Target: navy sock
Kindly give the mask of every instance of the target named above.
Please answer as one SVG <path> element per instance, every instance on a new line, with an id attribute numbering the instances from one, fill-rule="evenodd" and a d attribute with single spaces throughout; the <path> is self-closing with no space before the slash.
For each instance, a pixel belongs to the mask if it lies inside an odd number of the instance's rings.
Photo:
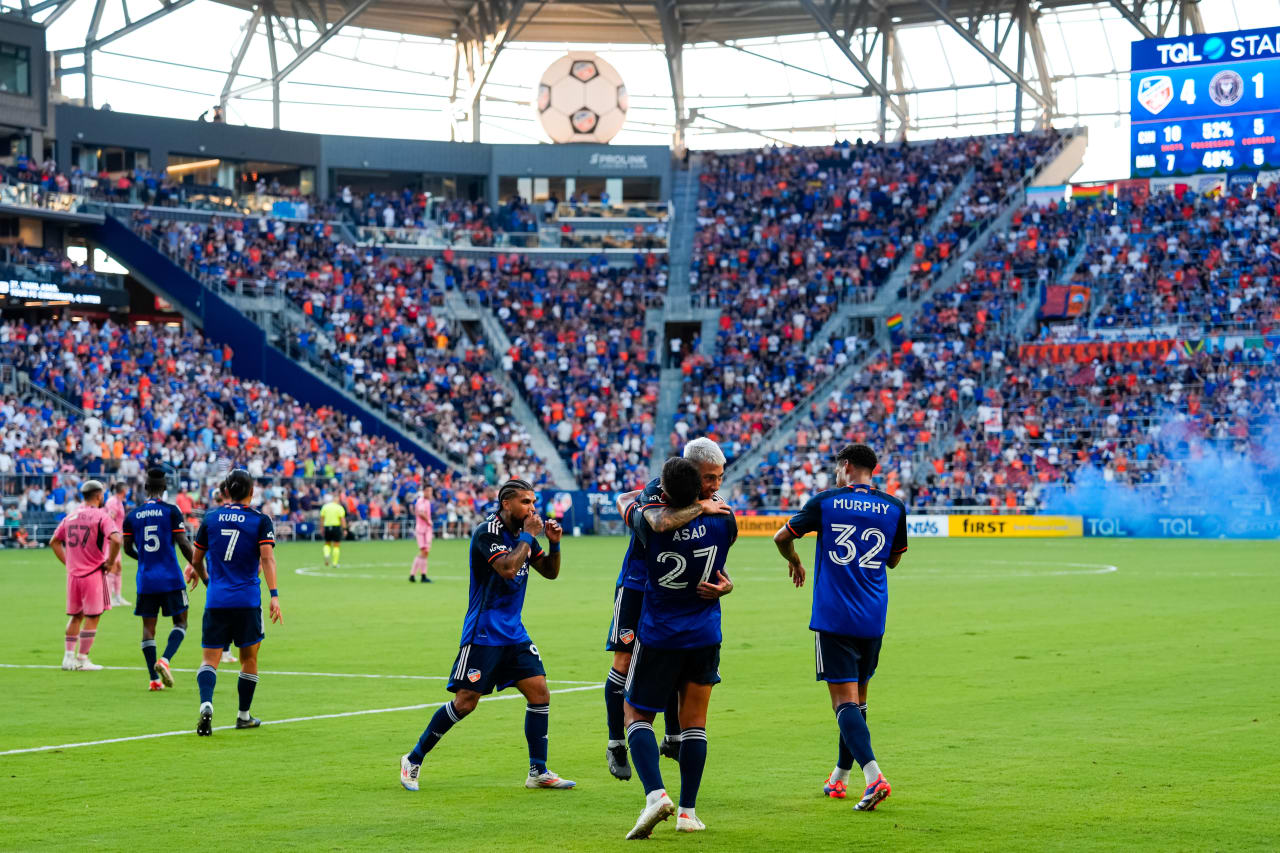
<path id="1" fill-rule="evenodd" d="M 853 766 L 854 757 L 846 745 L 843 736 L 838 735 L 838 755 L 836 766 L 844 770 L 851 770 Z M 866 719 L 867 713 L 867 707 L 864 703 L 857 706 L 864 720 Z"/>
<path id="2" fill-rule="evenodd" d="M 421 764 L 425 757 L 438 742 L 462 717 L 457 711 L 451 701 L 437 710 L 415 746 L 409 754 L 410 762 L 416 764 Z"/>
<path id="3" fill-rule="evenodd" d="M 637 721 L 630 724 L 626 729 L 632 762 L 641 781 L 646 794 L 664 787 L 659 766 L 659 754 L 656 736 L 650 722 Z"/>
<path id="4" fill-rule="evenodd" d="M 708 746 L 705 727 L 691 727 L 683 730 L 681 734 L 681 742 L 679 759 L 681 784 L 679 804 L 681 808 L 695 808 L 697 795 L 706 762 Z"/>
<path id="5" fill-rule="evenodd" d="M 168 637 L 165 649 L 162 657 L 171 662 L 178 649 L 185 638 L 186 628 L 175 626 L 171 631 Z"/>
<path id="6" fill-rule="evenodd" d="M 156 654 L 156 643 L 154 639 L 145 639 L 141 641 L 141 648 L 146 664 L 150 680 L 154 681 L 158 680 L 158 674 L 155 667 L 157 657 Z"/>
<path id="7" fill-rule="evenodd" d="M 241 672 L 238 679 L 239 711 L 248 713 L 253 699 L 255 690 L 259 680 L 258 675 Z"/>
<path id="8" fill-rule="evenodd" d="M 664 712 L 665 734 L 666 738 L 675 740 L 679 740 L 681 733 L 681 727 L 679 722 L 678 703 L 678 691 L 673 691 L 670 697 Z"/>
<path id="9" fill-rule="evenodd" d="M 622 741 L 626 738 L 623 724 L 624 716 L 623 706 L 625 697 L 625 688 L 626 674 L 611 668 L 605 684 L 605 699 L 608 736 L 610 740 Z"/>
<path id="10" fill-rule="evenodd" d="M 547 765 L 549 717 L 549 704 L 528 704 L 526 709 L 525 722 L 525 734 L 528 745 L 530 766 L 531 773 L 547 773 Z"/>
<path id="11" fill-rule="evenodd" d="M 836 710 L 837 721 L 842 737 L 859 768 L 876 759 L 871 746 L 869 729 L 856 703 L 848 702 L 840 705 Z"/>
<path id="12" fill-rule="evenodd" d="M 201 703 L 211 703 L 216 682 L 216 669 L 212 666 L 205 664 L 198 669 L 196 677 Z"/>

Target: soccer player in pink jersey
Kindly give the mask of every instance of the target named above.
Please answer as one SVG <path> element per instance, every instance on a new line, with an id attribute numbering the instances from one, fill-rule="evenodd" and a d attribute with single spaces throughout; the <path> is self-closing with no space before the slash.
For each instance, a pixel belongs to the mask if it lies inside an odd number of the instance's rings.
<path id="1" fill-rule="evenodd" d="M 123 523 L 126 515 L 125 498 L 127 487 L 124 482 L 116 482 L 112 488 L 112 495 L 106 501 L 105 508 L 114 523 L 117 530 L 123 530 Z M 122 593 L 122 559 L 118 556 L 116 561 L 108 567 L 106 578 L 112 606 L 128 606 L 132 603 L 124 599 Z"/>
<path id="2" fill-rule="evenodd" d="M 60 522 L 53 535 L 51 546 L 56 556 L 67 568 L 67 613 L 69 617 L 65 633 L 65 648 L 62 666 L 64 670 L 101 670 L 101 666 L 92 663 L 88 656 L 96 635 L 96 630 L 101 614 L 111 607 L 105 578 L 109 566 L 118 561 L 122 540 L 121 532 L 103 506 L 105 486 L 97 480 L 88 480 L 80 488 L 85 504 Z"/>
<path id="3" fill-rule="evenodd" d="M 418 553 L 414 559 L 409 578 L 410 582 L 415 582 L 415 574 L 421 577 L 423 583 L 432 583 L 428 575 L 428 559 L 433 539 L 433 526 L 431 504 L 431 494 L 429 489 L 424 488 L 417 498 L 414 505 L 415 523 L 415 531 L 418 548 Z"/>

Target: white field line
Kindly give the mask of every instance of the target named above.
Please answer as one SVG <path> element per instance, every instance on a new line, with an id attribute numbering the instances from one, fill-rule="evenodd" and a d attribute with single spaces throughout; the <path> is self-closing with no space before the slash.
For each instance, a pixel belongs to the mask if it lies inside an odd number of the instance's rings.
<path id="1" fill-rule="evenodd" d="M 0 751 L 1 756 L 79 748 L 182 735 L 192 736 L 193 729 L 171 731 L 75 743 L 42 746 Z M 279 725 L 303 722 L 438 708 L 445 702 L 436 702 L 404 706 L 363 710 L 262 721 L 263 726 Z M 602 684 L 551 690 L 552 695 L 601 689 Z M 519 692 L 505 695 L 483 697 L 480 701 L 498 701 L 524 698 Z M 214 731 L 234 729 L 234 725 L 214 727 Z"/>
<path id="2" fill-rule="evenodd" d="M 447 681 L 449 677 L 424 675 L 377 674 L 344 673 L 260 670 L 259 675 L 282 676 L 305 676 L 341 678 L 390 679 L 440 681 Z M 0 668 L 9 669 L 61 669 L 59 665 L 8 664 L 0 663 Z M 103 666 L 103 670 L 114 671 L 144 672 L 146 667 Z M 548 679 L 548 683 L 554 683 L 574 685 L 591 685 L 597 682 Z M 194 673 L 198 670 L 173 667 L 170 671 L 182 673 Z"/>

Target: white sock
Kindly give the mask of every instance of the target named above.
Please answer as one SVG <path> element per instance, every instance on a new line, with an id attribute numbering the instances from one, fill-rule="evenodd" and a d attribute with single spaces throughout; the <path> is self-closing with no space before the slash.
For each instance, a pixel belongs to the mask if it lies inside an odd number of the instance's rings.
<path id="1" fill-rule="evenodd" d="M 881 773 L 876 761 L 872 760 L 862 767 L 867 786 L 874 783 Z"/>
<path id="2" fill-rule="evenodd" d="M 88 654 L 84 653 L 77 653 L 76 657 L 79 660 L 88 660 Z"/>
<path id="3" fill-rule="evenodd" d="M 829 782 L 843 782 L 847 784 L 849 776 L 850 770 L 841 768 L 837 766 L 832 772 L 829 778 Z"/>
<path id="4" fill-rule="evenodd" d="M 607 747 L 610 748 L 621 746 L 626 747 L 626 741 L 622 740 L 616 740 L 610 739 L 607 743 Z"/>
<path id="5" fill-rule="evenodd" d="M 211 714 L 213 710 L 213 705 L 209 702 L 203 702 L 200 707 L 200 712 L 203 713 L 207 710 Z"/>
<path id="6" fill-rule="evenodd" d="M 685 817 L 693 819 L 696 819 L 695 808 L 682 808 L 678 810 L 681 817 Z"/>
<path id="7" fill-rule="evenodd" d="M 238 712 L 238 719 L 245 721 L 251 719 L 250 711 L 242 710 Z"/>
<path id="8" fill-rule="evenodd" d="M 646 806 L 652 805 L 668 795 L 665 789 L 656 789 L 646 795 Z"/>

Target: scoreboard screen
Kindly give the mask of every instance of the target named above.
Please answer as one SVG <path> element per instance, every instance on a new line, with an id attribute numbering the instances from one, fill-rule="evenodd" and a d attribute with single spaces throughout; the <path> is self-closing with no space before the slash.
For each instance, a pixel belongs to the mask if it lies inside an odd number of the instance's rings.
<path id="1" fill-rule="evenodd" d="M 1189 175 L 1208 172 L 1253 172 L 1280 167 L 1280 27 L 1137 41 L 1132 44 L 1131 85 L 1131 174 L 1134 178 Z"/>

